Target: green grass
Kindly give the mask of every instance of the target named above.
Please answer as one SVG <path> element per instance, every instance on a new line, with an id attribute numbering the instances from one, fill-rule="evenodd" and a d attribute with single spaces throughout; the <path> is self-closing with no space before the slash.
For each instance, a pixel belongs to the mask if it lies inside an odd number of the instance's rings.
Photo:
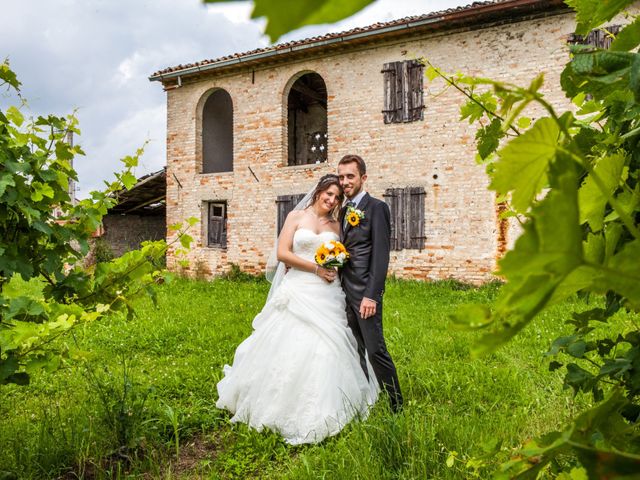
<path id="1" fill-rule="evenodd" d="M 549 372 L 544 354 L 553 338 L 571 330 L 564 322 L 571 310 L 587 308 L 578 299 L 549 309 L 508 346 L 489 356 L 473 361 L 468 352 L 477 335 L 454 329 L 447 315 L 459 304 L 472 301 L 491 302 L 500 288 L 494 284 L 477 289 L 451 282 L 430 283 L 389 281 L 385 298 L 385 337 L 397 366 L 406 403 L 405 411 L 399 415 L 390 414 L 384 401 L 378 403 L 367 421 L 351 423 L 341 434 L 315 446 L 289 447 L 274 433 L 258 433 L 241 426 L 230 426 L 227 413 L 215 409 L 216 389 L 223 364 L 230 362 L 235 348 L 251 331 L 251 322 L 262 306 L 269 286 L 264 282 L 219 280 L 212 283 L 178 280 L 159 288 L 157 309 L 147 300 L 139 302 L 137 318 L 130 322 L 118 316 L 90 326 L 66 340 L 74 356 L 79 351 L 91 352 L 85 362 L 74 362 L 59 372 L 36 374 L 28 387 L 5 386 L 0 389 L 0 479 L 4 470 L 19 478 L 131 478 L 142 475 L 147 478 L 285 478 L 438 479 L 488 477 L 493 468 L 529 438 L 562 426 L 568 417 L 585 406 L 575 403 L 570 392 L 562 389 L 561 372 Z M 468 460 L 486 455 L 475 469 Z M 503 447 L 487 455 L 499 441 Z M 450 467 L 445 463 L 448 457 L 456 458 Z"/>

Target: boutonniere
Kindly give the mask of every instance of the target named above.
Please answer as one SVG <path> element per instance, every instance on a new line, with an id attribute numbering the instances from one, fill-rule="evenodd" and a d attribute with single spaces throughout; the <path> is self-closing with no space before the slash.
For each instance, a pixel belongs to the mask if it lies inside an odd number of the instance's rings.
<path id="1" fill-rule="evenodd" d="M 349 224 L 353 227 L 355 227 L 360 224 L 361 220 L 365 219 L 365 215 L 363 211 L 355 208 L 356 207 L 348 206 L 346 214 L 346 219 Z"/>

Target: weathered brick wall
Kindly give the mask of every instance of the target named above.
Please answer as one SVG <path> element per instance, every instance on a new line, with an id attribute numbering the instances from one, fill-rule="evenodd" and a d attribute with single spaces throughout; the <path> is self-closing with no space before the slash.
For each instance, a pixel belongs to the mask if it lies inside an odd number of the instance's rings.
<path id="1" fill-rule="evenodd" d="M 104 232 L 101 238 L 108 243 L 115 256 L 119 256 L 128 251 L 139 248 L 141 242 L 148 240 L 159 240 L 165 238 L 166 228 L 165 218 L 163 215 L 153 216 L 148 216 L 109 214 L 103 217 L 103 228 Z"/>
<path id="2" fill-rule="evenodd" d="M 200 224 L 195 246 L 188 255 L 191 271 L 218 275 L 234 262 L 249 272 L 261 273 L 276 232 L 276 196 L 308 191 L 322 174 L 335 172 L 338 160 L 346 153 L 359 154 L 366 160 L 370 174 L 365 188 L 374 196 L 381 197 L 386 187 L 422 186 L 425 190 L 426 240 L 424 249 L 392 252 L 390 273 L 402 278 L 431 279 L 453 278 L 476 283 L 490 280 L 500 251 L 513 240 L 508 229 L 500 227 L 494 193 L 487 190 L 488 181 L 483 168 L 475 163 L 474 127 L 459 121 L 459 107 L 464 100 L 460 94 L 438 82 L 425 83 L 425 121 L 384 125 L 383 120 L 383 78 L 381 70 L 384 63 L 424 56 L 447 72 L 459 71 L 525 85 L 540 72 L 545 74 L 545 96 L 552 104 L 566 108 L 567 102 L 559 88 L 559 75 L 567 59 L 566 37 L 575 28 L 572 14 L 489 28 L 425 37 L 316 58 L 224 76 L 210 76 L 168 91 L 167 186 L 167 225 L 194 216 L 204 219 L 203 201 L 222 200 L 228 201 L 228 248 L 206 248 L 205 223 Z M 313 71 L 323 76 L 328 92 L 328 163 L 319 165 L 287 167 L 286 100 L 289 86 L 302 74 Z M 214 88 L 224 88 L 232 95 L 234 111 L 234 172 L 218 174 L 200 174 L 199 117 L 203 96 Z M 176 260 L 170 251 L 169 266 L 177 268 Z M 530 116 L 536 117 L 541 111 L 530 110 Z"/>

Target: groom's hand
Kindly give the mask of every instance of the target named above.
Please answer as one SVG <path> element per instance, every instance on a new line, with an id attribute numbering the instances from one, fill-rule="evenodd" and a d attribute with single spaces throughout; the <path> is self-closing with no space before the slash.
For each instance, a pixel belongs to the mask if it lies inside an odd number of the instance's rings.
<path id="1" fill-rule="evenodd" d="M 377 303 L 372 300 L 367 298 L 363 298 L 361 302 L 360 308 L 359 312 L 362 319 L 366 319 L 376 314 Z"/>

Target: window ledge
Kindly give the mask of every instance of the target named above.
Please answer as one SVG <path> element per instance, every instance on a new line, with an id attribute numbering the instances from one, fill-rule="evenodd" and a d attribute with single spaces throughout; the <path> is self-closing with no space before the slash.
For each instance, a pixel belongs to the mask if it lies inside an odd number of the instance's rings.
<path id="1" fill-rule="evenodd" d="M 208 173 L 200 172 L 196 174 L 199 176 L 229 176 L 234 174 L 234 171 L 226 171 L 224 172 L 206 172 Z"/>
<path id="2" fill-rule="evenodd" d="M 294 165 L 287 165 L 289 164 L 280 165 L 280 168 L 293 169 L 295 170 L 302 169 L 302 170 L 307 169 L 313 170 L 321 168 L 329 164 L 329 161 L 324 161 L 326 162 L 308 164 Z"/>

